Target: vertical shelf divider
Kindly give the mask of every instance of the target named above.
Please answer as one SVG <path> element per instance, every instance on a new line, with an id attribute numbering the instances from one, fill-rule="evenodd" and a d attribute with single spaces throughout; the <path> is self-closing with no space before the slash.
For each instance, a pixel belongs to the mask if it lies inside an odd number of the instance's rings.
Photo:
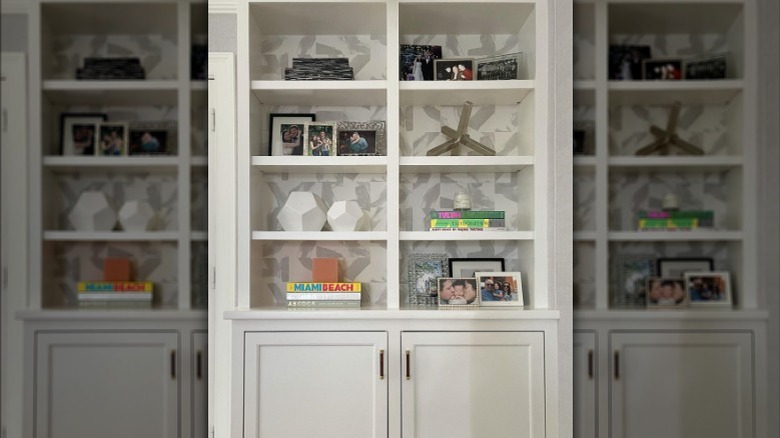
<path id="1" fill-rule="evenodd" d="M 596 310 L 606 310 L 609 306 L 609 243 L 608 239 L 609 223 L 608 175 L 609 145 L 609 105 L 607 64 L 608 66 L 608 7 L 607 2 L 601 1 L 594 4 L 595 31 L 596 73 L 595 82 L 596 86 L 595 95 L 595 153 L 596 165 L 595 176 L 596 204 L 594 209 L 595 213 L 596 238 L 595 243 L 596 271 L 595 279 L 596 299 L 595 306 Z"/>
<path id="2" fill-rule="evenodd" d="M 386 151 L 387 159 L 386 179 L 387 203 L 387 221 L 386 262 L 387 266 L 386 273 L 387 288 L 386 305 L 387 309 L 397 310 L 403 305 L 400 293 L 400 203 L 400 134 L 397 128 L 400 124 L 400 83 L 397 70 L 393 67 L 398 64 L 400 41 L 400 14 L 398 0 L 389 0 L 387 4 L 386 18 L 387 22 L 387 57 L 386 61 L 387 105 L 386 137 L 387 143 Z"/>
<path id="3" fill-rule="evenodd" d="M 191 308 L 191 229 L 191 196 L 192 184 L 191 180 L 190 109 L 191 100 L 190 59 L 190 17 L 191 11 L 189 2 L 179 2 L 177 6 L 178 34 L 178 103 L 178 170 L 177 174 L 178 184 L 178 246 L 177 250 L 178 260 L 178 288 L 177 307 L 182 310 L 187 310 Z"/>

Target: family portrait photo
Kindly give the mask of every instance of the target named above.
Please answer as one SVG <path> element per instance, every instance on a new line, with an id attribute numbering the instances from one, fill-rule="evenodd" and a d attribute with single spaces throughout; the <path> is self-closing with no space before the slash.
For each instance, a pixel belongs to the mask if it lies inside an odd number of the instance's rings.
<path id="1" fill-rule="evenodd" d="M 665 308 L 663 309 L 682 307 L 688 307 L 688 297 L 685 290 L 685 279 L 681 277 L 679 278 L 672 278 L 654 277 L 647 279 L 646 292 L 647 306 L 649 309 L 658 308 Z"/>
<path id="2" fill-rule="evenodd" d="M 470 59 L 456 59 L 436 60 L 435 65 L 435 76 L 437 81 L 458 81 L 473 80 L 474 76 L 473 72 L 474 66 L 474 60 L 469 58 Z"/>
<path id="3" fill-rule="evenodd" d="M 290 155 L 301 156 L 305 155 L 305 124 L 315 121 L 315 114 L 287 114 L 275 113 L 270 115 L 269 125 L 270 129 L 269 142 L 270 146 L 269 155 L 274 156 L 286 156 Z"/>
<path id="4" fill-rule="evenodd" d="M 475 274 L 480 290 L 480 306 L 523 306 L 521 273 L 517 272 L 477 272 Z"/>
<path id="5" fill-rule="evenodd" d="M 691 272 L 685 274 L 685 283 L 691 307 L 730 307 L 732 304 L 732 296 L 730 288 L 730 276 L 728 272 Z"/>
<path id="6" fill-rule="evenodd" d="M 305 137 L 307 142 L 306 155 L 311 156 L 337 156 L 336 143 L 336 128 L 334 123 L 310 123 L 305 125 L 306 132 Z"/>
<path id="7" fill-rule="evenodd" d="M 129 155 L 163 155 L 171 153 L 171 149 L 175 142 L 177 129 L 175 121 L 157 121 L 153 122 L 131 122 L 129 125 Z"/>
<path id="8" fill-rule="evenodd" d="M 347 156 L 352 155 L 356 156 L 367 155 L 376 155 L 376 131 L 370 130 L 347 130 L 345 131 L 339 130 L 338 135 L 338 155 L 343 156 Z"/>
<path id="9" fill-rule="evenodd" d="M 128 131 L 127 123 L 113 122 L 99 124 L 99 141 L 97 155 L 102 156 L 122 156 L 127 155 Z"/>
<path id="10" fill-rule="evenodd" d="M 479 304 L 476 278 L 438 278 L 438 297 L 440 306 L 456 306 L 473 305 L 475 306 Z"/>
<path id="11" fill-rule="evenodd" d="M 68 113 L 61 114 L 61 153 L 66 156 L 77 155 L 84 155 L 91 156 L 96 154 L 96 146 L 99 125 L 107 119 L 107 115 L 98 113 L 92 114 Z"/>

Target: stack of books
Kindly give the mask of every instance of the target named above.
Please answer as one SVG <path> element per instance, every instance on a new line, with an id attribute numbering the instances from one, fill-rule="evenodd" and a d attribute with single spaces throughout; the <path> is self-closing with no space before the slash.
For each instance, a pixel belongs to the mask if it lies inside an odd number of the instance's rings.
<path id="1" fill-rule="evenodd" d="M 429 221 L 429 231 L 501 231 L 506 230 L 504 211 L 485 211 L 467 210 L 465 211 L 434 211 L 430 212 Z"/>
<path id="2" fill-rule="evenodd" d="M 710 210 L 692 210 L 688 211 L 639 211 L 638 228 L 641 231 L 689 231 L 701 228 L 712 228 L 714 224 L 714 212 Z"/>
<path id="3" fill-rule="evenodd" d="M 292 68 L 285 68 L 284 80 L 354 80 L 354 72 L 352 67 L 350 67 L 348 58 L 293 58 L 292 63 Z"/>
<path id="4" fill-rule="evenodd" d="M 84 68 L 77 68 L 76 75 L 77 80 L 132 80 L 145 79 L 145 71 L 140 63 L 140 59 L 136 57 L 106 58 L 88 57 L 84 59 Z"/>
<path id="5" fill-rule="evenodd" d="M 288 308 L 324 308 L 328 307 L 339 308 L 359 308 L 361 303 L 362 284 L 358 282 L 288 282 L 286 288 L 287 292 L 286 295 Z"/>
<path id="6" fill-rule="evenodd" d="M 77 293 L 79 306 L 110 307 L 151 307 L 153 295 L 153 282 L 113 281 L 84 281 L 77 284 Z"/>

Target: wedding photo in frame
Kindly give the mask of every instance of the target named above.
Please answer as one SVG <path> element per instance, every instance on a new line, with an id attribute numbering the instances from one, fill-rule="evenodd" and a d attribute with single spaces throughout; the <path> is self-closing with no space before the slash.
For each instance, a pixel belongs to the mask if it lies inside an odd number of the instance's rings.
<path id="1" fill-rule="evenodd" d="M 437 285 L 438 305 L 444 307 L 479 307 L 479 292 L 475 278 L 466 278 L 444 277 L 437 280 Z"/>
<path id="2" fill-rule="evenodd" d="M 335 123 L 317 122 L 306 123 L 304 129 L 305 155 L 310 156 L 318 156 L 322 157 L 329 156 L 337 156 L 337 140 L 336 135 L 337 129 Z"/>
<path id="3" fill-rule="evenodd" d="M 726 308 L 731 307 L 733 303 L 729 272 L 689 272 L 684 275 L 687 294 L 692 308 L 696 307 L 711 308 L 709 307 Z"/>
<path id="4" fill-rule="evenodd" d="M 385 121 L 379 121 L 357 122 L 346 121 L 337 123 L 337 134 L 338 156 L 378 156 L 385 155 L 386 140 L 385 139 Z"/>
<path id="5" fill-rule="evenodd" d="M 271 113 L 269 119 L 269 155 L 274 156 L 281 156 L 292 155 L 301 156 L 305 155 L 305 125 L 316 120 L 315 114 L 277 113 Z"/>
<path id="6" fill-rule="evenodd" d="M 101 113 L 64 113 L 60 115 L 61 127 L 60 151 L 63 156 L 94 156 L 96 153 L 96 148 L 99 125 L 107 120 L 107 114 Z"/>
<path id="7" fill-rule="evenodd" d="M 480 306 L 491 307 L 524 307 L 521 272 L 476 272 L 475 275 L 480 293 Z"/>
<path id="8" fill-rule="evenodd" d="M 505 262 L 503 258 L 450 258 L 448 261 L 450 275 L 453 277 L 466 278 L 475 278 L 477 272 L 503 272 L 505 269 Z"/>

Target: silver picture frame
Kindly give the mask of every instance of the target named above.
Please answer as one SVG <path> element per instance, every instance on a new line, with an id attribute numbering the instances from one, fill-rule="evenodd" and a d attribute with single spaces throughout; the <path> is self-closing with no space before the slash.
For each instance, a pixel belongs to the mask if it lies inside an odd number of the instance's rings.
<path id="1" fill-rule="evenodd" d="M 382 156 L 386 155 L 386 121 L 374 120 L 365 122 L 347 121 L 342 121 L 337 123 L 337 140 L 338 156 Z M 350 144 L 351 137 L 354 133 L 358 133 L 358 135 L 368 141 L 366 150 L 359 149 L 353 150 Z"/>
<path id="2" fill-rule="evenodd" d="M 408 289 L 408 301 L 410 306 L 434 306 L 438 305 L 438 278 L 449 277 L 448 258 L 447 254 L 408 254 L 406 258 Z"/>

